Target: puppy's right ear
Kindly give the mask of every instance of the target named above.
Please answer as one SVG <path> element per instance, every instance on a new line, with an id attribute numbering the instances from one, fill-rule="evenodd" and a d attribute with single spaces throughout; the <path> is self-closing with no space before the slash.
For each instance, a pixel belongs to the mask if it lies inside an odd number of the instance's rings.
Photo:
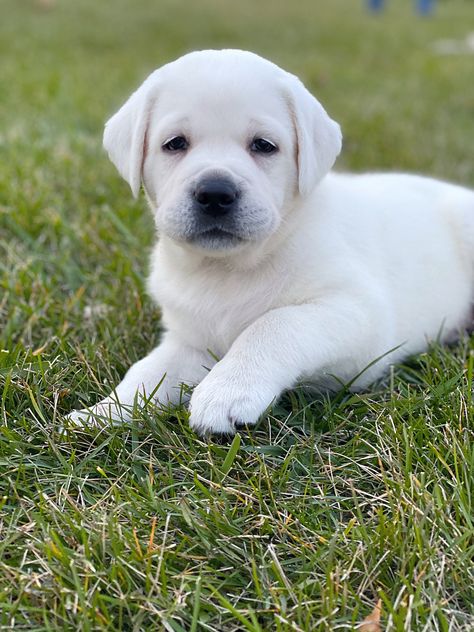
<path id="1" fill-rule="evenodd" d="M 145 141 L 152 110 L 155 102 L 159 86 L 158 70 L 150 75 L 145 81 L 129 98 L 116 114 L 112 116 L 106 124 L 103 137 L 103 145 L 111 160 L 121 175 L 129 184 L 135 198 L 138 194 L 140 189 L 143 161 L 145 156 Z"/>

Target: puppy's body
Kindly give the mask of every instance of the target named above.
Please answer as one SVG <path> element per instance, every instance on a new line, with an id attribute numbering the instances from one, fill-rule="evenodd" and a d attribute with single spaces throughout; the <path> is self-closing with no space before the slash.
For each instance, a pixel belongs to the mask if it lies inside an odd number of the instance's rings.
<path id="1" fill-rule="evenodd" d="M 211 350 L 217 357 L 223 358 L 240 334 L 252 323 L 270 310 L 288 306 L 323 305 L 331 299 L 344 301 L 348 308 L 337 316 L 341 321 L 337 337 L 346 341 L 340 356 L 300 377 L 311 382 L 325 381 L 329 374 L 348 382 L 375 359 L 395 348 L 400 347 L 361 375 L 356 385 L 365 386 L 382 373 L 387 365 L 426 348 L 427 340 L 451 338 L 467 325 L 473 295 L 474 231 L 474 194 L 460 187 L 417 176 L 376 174 L 359 176 L 331 174 L 320 185 L 293 218 L 277 248 L 262 248 L 254 255 L 258 262 L 239 256 L 227 261 L 186 255 L 179 246 L 165 239 L 158 242 L 153 255 L 149 291 L 161 306 L 165 326 L 192 347 Z M 304 328 L 298 336 L 309 343 L 316 332 Z"/>
<path id="2" fill-rule="evenodd" d="M 161 84 L 151 106 L 149 87 L 144 108 L 127 105 L 112 119 L 105 140 L 112 158 L 136 192 L 141 176 L 161 235 L 153 254 L 149 291 L 161 306 L 166 330 L 161 345 L 131 369 L 114 394 L 90 411 L 120 419 L 127 416 L 138 391 L 163 402 L 180 400 L 180 383 L 198 384 L 191 399 L 191 425 L 202 432 L 233 432 L 239 423 L 255 423 L 270 403 L 298 380 L 329 388 L 361 374 L 353 386 L 363 387 L 384 373 L 388 365 L 426 348 L 429 339 L 451 339 L 468 323 L 474 291 L 474 192 L 433 179 L 404 175 L 326 175 L 340 148 L 339 128 L 294 78 L 267 61 L 239 51 L 210 51 L 190 55 L 170 65 L 148 85 Z M 233 185 L 231 199 L 212 208 L 209 216 L 208 179 Z M 262 156 L 252 138 L 269 136 L 279 149 Z M 166 138 L 173 133 L 189 144 L 169 155 Z M 184 70 L 196 75 L 186 99 L 179 93 Z M 218 94 L 202 92 L 203 76 L 220 87 Z M 80 410 L 71 416 L 79 421 L 91 414 Z M 206 198 L 199 194 L 205 184 Z"/>

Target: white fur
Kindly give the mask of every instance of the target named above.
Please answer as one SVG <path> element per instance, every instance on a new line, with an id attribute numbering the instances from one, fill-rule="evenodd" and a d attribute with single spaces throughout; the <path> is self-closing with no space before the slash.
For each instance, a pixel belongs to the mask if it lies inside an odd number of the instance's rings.
<path id="1" fill-rule="evenodd" d="M 474 290 L 474 191 L 432 179 L 400 174 L 328 175 L 342 144 L 339 128 L 297 78 L 253 54 L 240 51 L 201 51 L 184 57 L 154 72 L 107 124 L 103 142 L 111 158 L 136 195 L 142 180 L 161 237 L 152 254 L 149 291 L 161 306 L 166 331 L 160 346 L 132 367 L 112 395 L 88 411 L 74 411 L 70 418 L 81 424 L 101 415 L 115 419 L 129 419 L 134 401 L 147 396 L 162 404 L 178 402 L 183 395 L 180 384 L 197 385 L 190 401 L 190 425 L 199 432 L 234 432 L 237 423 L 253 424 L 280 394 L 301 381 L 326 388 L 362 375 L 353 384 L 359 389 L 385 373 L 388 366 L 424 349 L 432 339 L 446 341 L 469 323 Z M 233 179 L 243 190 L 237 228 L 246 238 L 230 246 L 189 243 L 194 223 L 191 189 L 203 175 L 216 173 Z M 251 155 L 248 142 L 254 135 L 271 136 L 279 145 L 279 153 L 268 157 Z M 171 135 L 181 133 L 192 138 L 186 153 L 170 156 L 160 147 Z"/>

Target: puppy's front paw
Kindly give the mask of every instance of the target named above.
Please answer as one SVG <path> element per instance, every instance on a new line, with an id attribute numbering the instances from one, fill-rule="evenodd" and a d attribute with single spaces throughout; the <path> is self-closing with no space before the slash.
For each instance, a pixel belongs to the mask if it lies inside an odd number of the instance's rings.
<path id="1" fill-rule="evenodd" d="M 245 425 L 254 425 L 279 393 L 274 393 L 271 389 L 255 382 L 251 384 L 246 380 L 240 380 L 229 376 L 229 372 L 216 371 L 216 366 L 210 373 L 195 389 L 190 402 L 190 425 L 199 435 L 222 434 L 235 434 L 237 427 Z"/>
<path id="2" fill-rule="evenodd" d="M 72 424 L 78 427 L 101 427 L 112 424 L 114 425 L 131 420 L 131 411 L 127 408 L 114 401 L 110 398 L 106 398 L 94 406 L 88 409 L 74 410 L 66 417 Z"/>

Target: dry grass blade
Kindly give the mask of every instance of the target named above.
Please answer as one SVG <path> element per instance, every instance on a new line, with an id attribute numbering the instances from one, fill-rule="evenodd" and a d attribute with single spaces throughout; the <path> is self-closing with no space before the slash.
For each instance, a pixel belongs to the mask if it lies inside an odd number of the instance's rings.
<path id="1" fill-rule="evenodd" d="M 381 599 L 379 599 L 371 613 L 364 619 L 362 623 L 357 626 L 357 630 L 360 632 L 381 632 L 381 627 L 380 622 L 382 607 Z"/>

